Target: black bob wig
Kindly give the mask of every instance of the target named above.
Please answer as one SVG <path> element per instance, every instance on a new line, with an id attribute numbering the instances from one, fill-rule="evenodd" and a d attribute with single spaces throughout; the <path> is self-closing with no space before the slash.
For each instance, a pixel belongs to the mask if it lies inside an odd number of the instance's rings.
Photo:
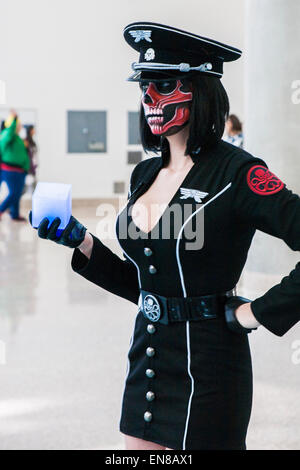
<path id="1" fill-rule="evenodd" d="M 219 78 L 205 75 L 201 73 L 188 77 L 184 78 L 192 83 L 193 91 L 193 98 L 191 103 L 189 125 L 190 123 L 190 130 L 186 148 L 185 155 L 189 155 L 194 159 L 198 150 L 212 147 L 220 141 L 223 135 L 225 124 L 229 114 L 229 102 L 227 94 Z M 140 130 L 141 142 L 145 152 L 149 152 L 160 153 L 163 149 L 168 148 L 169 144 L 166 138 L 152 134 L 144 115 L 144 110 L 141 102 L 140 111 Z M 168 163 L 165 158 L 164 166 Z M 170 77 L 165 79 L 168 80 L 173 79 Z"/>

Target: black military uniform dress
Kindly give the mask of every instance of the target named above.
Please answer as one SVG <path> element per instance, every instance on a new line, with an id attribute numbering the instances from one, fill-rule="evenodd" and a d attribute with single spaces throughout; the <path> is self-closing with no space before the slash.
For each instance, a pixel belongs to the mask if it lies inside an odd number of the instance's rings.
<path id="1" fill-rule="evenodd" d="M 300 198 L 269 170 L 265 161 L 220 140 L 216 145 L 207 150 L 201 149 L 193 156 L 194 163 L 159 220 L 148 234 L 137 228 L 131 216 L 131 207 L 152 184 L 168 157 L 168 146 L 164 148 L 161 155 L 141 161 L 132 171 L 128 202 L 118 216 L 116 222 L 116 233 L 124 255 L 123 261 L 94 236 L 94 246 L 89 260 L 76 248 L 72 260 L 72 266 L 75 271 L 99 286 L 138 305 L 138 309 L 128 357 L 128 367 L 122 407 L 120 429 L 123 433 L 157 443 L 173 449 L 246 449 L 245 441 L 252 403 L 252 376 L 251 359 L 247 333 L 238 334 L 229 329 L 224 316 L 224 303 L 239 280 L 254 233 L 258 229 L 282 239 L 294 250 L 300 250 Z M 267 329 L 280 337 L 300 319 L 300 264 L 277 285 L 250 303 L 255 317 Z M 193 242 L 189 229 L 203 230 L 203 244 L 197 249 L 189 249 L 188 244 Z M 197 298 L 202 299 L 198 318 L 192 315 L 183 300 Z M 165 237 L 162 232 L 165 219 L 170 220 L 170 237 Z M 157 308 L 168 312 L 169 322 L 156 316 Z M 172 217 L 172 211 L 175 206 L 182 208 L 182 218 Z M 217 310 L 211 307 L 217 293 L 220 302 Z M 138 237 L 129 236 L 129 227 L 134 228 Z M 201 212 L 203 216 L 198 226 L 195 221 Z M 187 213 L 183 210 L 185 205 L 189 206 Z M 217 316 L 209 314 L 218 310 Z"/>

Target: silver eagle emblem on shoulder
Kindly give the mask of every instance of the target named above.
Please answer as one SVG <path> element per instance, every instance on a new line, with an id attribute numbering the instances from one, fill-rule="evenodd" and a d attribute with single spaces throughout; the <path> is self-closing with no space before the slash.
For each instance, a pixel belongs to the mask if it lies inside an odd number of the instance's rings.
<path id="1" fill-rule="evenodd" d="M 152 42 L 151 35 L 152 31 L 150 30 L 132 30 L 128 32 L 135 40 L 136 43 L 142 41 L 140 40 L 144 40 L 148 42 Z"/>
<path id="2" fill-rule="evenodd" d="M 180 198 L 181 199 L 186 199 L 189 197 L 195 198 L 194 199 L 195 201 L 199 203 L 202 203 L 202 199 L 204 199 L 210 193 L 204 192 L 196 189 L 186 188 L 182 188 L 181 186 L 180 191 L 182 195 Z"/>

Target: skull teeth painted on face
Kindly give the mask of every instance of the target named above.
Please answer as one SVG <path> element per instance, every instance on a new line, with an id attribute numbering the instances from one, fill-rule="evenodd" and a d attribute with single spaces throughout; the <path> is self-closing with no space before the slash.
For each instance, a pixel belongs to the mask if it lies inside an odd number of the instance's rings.
<path id="1" fill-rule="evenodd" d="M 187 87 L 184 86 L 181 80 L 177 80 L 171 79 L 164 82 L 159 82 L 155 83 L 150 81 L 145 85 L 142 85 L 143 94 L 142 101 L 146 120 L 153 134 L 158 135 L 162 135 L 169 131 L 170 128 L 177 127 L 181 127 L 188 121 L 190 113 L 189 107 L 189 103 L 192 99 L 192 93 Z M 183 91 L 184 87 L 188 91 Z"/>

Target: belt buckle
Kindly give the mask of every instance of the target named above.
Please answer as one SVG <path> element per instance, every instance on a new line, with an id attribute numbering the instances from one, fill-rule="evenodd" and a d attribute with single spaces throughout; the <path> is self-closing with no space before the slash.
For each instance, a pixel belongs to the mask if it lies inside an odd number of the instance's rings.
<path id="1" fill-rule="evenodd" d="M 142 302 L 142 310 L 147 319 L 153 322 L 158 322 L 162 314 L 160 305 L 158 299 L 152 294 L 146 294 L 143 299 Z"/>

